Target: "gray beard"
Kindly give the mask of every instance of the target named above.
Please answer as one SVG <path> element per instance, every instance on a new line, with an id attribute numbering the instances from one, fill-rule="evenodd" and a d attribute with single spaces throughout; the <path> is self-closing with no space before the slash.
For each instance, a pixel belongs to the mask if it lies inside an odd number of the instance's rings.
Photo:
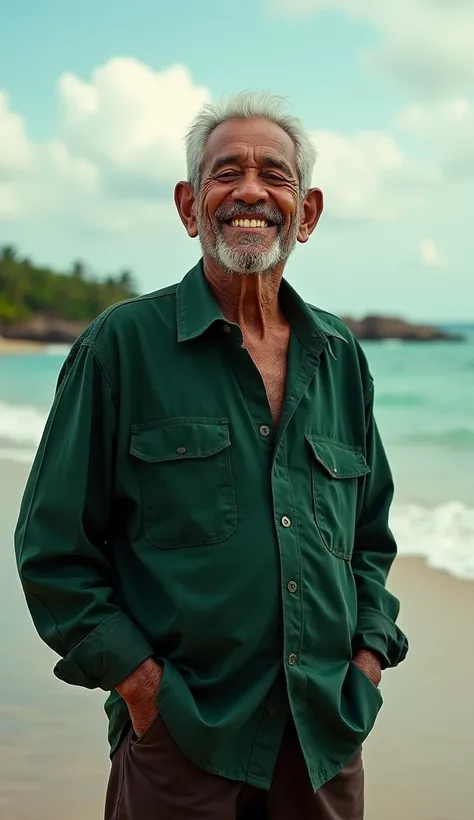
<path id="1" fill-rule="evenodd" d="M 249 235 L 247 242 L 243 242 L 240 249 L 230 249 L 221 234 L 216 237 L 214 249 L 214 259 L 228 272 L 243 275 L 255 275 L 271 273 L 282 260 L 281 245 L 281 237 L 277 236 L 269 249 L 265 251 L 245 250 L 245 244 L 251 246 L 258 243 L 258 236 Z"/>
<path id="2" fill-rule="evenodd" d="M 299 207 L 290 235 L 284 241 L 280 231 L 269 249 L 259 251 L 249 248 L 260 243 L 260 238 L 256 235 L 250 234 L 246 237 L 239 248 L 234 249 L 229 247 L 226 242 L 221 229 L 213 230 L 203 221 L 199 208 L 197 220 L 199 237 L 203 252 L 216 261 L 226 272 L 239 275 L 264 275 L 272 273 L 279 264 L 286 261 L 293 250 L 296 244 L 301 212 Z M 249 247 L 247 251 L 245 246 Z"/>

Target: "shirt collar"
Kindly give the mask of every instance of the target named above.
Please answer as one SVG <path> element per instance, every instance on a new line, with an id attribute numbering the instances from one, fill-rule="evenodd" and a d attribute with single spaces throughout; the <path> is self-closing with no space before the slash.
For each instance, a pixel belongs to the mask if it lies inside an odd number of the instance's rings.
<path id="1" fill-rule="evenodd" d="M 314 308 L 307 304 L 284 278 L 280 286 L 280 298 L 283 309 L 293 331 L 298 337 L 303 346 L 313 353 L 318 353 L 327 346 L 329 354 L 336 360 L 330 341 L 332 339 L 337 339 L 347 343 L 346 339 L 333 327 L 329 323 L 322 320 Z"/>
<path id="2" fill-rule="evenodd" d="M 186 275 L 177 287 L 176 298 L 177 328 L 179 342 L 195 339 L 205 333 L 211 325 L 218 321 L 227 322 L 205 278 L 202 258 Z M 313 352 L 321 351 L 326 345 L 331 356 L 336 359 L 330 343 L 330 339 L 346 340 L 336 329 L 321 319 L 311 307 L 307 305 L 286 280 L 282 279 L 280 287 L 280 297 L 283 309 L 292 329 L 306 348 Z"/>
<path id="3" fill-rule="evenodd" d="M 225 322 L 225 318 L 218 304 L 215 299 L 204 275 L 203 260 L 201 259 L 194 268 L 189 271 L 177 287 L 176 302 L 178 342 L 191 340 L 200 336 L 216 321 L 221 320 Z"/>

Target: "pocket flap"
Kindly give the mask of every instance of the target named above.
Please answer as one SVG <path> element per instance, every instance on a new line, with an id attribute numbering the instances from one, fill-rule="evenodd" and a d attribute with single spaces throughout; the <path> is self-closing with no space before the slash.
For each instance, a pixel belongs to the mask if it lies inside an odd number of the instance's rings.
<path id="1" fill-rule="evenodd" d="M 370 469 L 360 448 L 348 445 L 335 440 L 317 436 L 307 435 L 305 437 L 309 444 L 314 456 L 319 463 L 330 475 L 333 479 L 341 479 L 358 478 L 370 473 Z"/>
<path id="2" fill-rule="evenodd" d="M 132 438 L 130 448 L 130 453 L 143 461 L 154 462 L 206 457 L 214 455 L 230 445 L 228 423 L 226 419 L 189 419 L 177 418 L 162 420 L 143 425 L 133 425 L 132 430 Z"/>

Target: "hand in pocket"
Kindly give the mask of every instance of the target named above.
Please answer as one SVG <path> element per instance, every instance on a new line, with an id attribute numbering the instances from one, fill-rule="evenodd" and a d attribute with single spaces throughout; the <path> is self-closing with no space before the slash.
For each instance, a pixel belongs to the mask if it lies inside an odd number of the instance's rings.
<path id="1" fill-rule="evenodd" d="M 115 688 L 125 701 L 127 705 L 135 734 L 139 738 L 146 732 L 158 715 L 157 698 L 163 672 L 162 668 L 152 659 L 148 659 L 139 667 L 124 681 Z"/>
<path id="2" fill-rule="evenodd" d="M 369 650 L 359 650 L 353 658 L 353 663 L 366 675 L 376 688 L 378 688 L 380 684 L 382 676 L 381 664 L 377 654 Z"/>

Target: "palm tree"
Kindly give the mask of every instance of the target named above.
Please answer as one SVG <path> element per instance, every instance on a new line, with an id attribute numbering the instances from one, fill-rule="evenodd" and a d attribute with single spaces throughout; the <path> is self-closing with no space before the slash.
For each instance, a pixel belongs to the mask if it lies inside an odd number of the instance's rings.
<path id="1" fill-rule="evenodd" d="M 123 270 L 119 275 L 118 280 L 119 284 L 124 286 L 128 288 L 133 288 L 133 277 L 132 273 L 128 270 Z"/>
<path id="2" fill-rule="evenodd" d="M 9 262 L 13 262 L 17 261 L 17 252 L 16 248 L 12 245 L 6 245 L 2 247 L 1 252 L 1 258 L 0 256 L 1 261 Z"/>
<path id="3" fill-rule="evenodd" d="M 72 276 L 78 279 L 84 279 L 86 274 L 86 269 L 84 263 L 78 260 L 72 265 Z"/>

